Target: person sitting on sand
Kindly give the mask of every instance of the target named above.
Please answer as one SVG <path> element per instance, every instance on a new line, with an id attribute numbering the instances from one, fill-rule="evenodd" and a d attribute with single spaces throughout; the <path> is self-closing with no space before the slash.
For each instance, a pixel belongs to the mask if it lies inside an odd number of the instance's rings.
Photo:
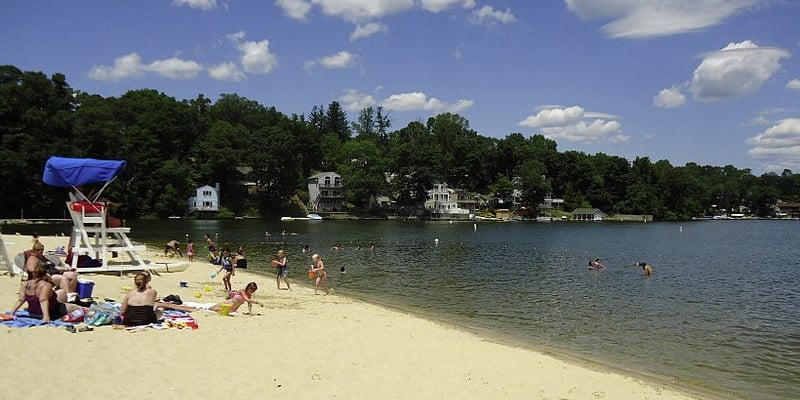
<path id="1" fill-rule="evenodd" d="M 650 264 L 643 262 L 639 262 L 637 265 L 642 268 L 645 276 L 651 276 L 654 271 L 654 269 Z"/>
<path id="2" fill-rule="evenodd" d="M 321 258 L 317 253 L 312 256 L 312 261 L 311 270 L 315 275 L 315 294 L 318 294 L 318 289 L 321 283 L 326 295 L 329 294 L 328 278 L 326 273 L 324 264 Z"/>
<path id="3" fill-rule="evenodd" d="M 30 278 L 36 266 L 40 264 L 44 266 L 49 280 L 56 287 L 63 290 L 63 298 L 59 298 L 59 302 L 67 302 L 67 293 L 73 293 L 77 291 L 78 277 L 78 273 L 74 268 L 68 267 L 64 267 L 58 259 L 58 264 L 47 258 L 44 254 L 44 245 L 37 240 L 34 244 L 32 250 L 24 252 L 25 266 L 25 270 Z"/>
<path id="4" fill-rule="evenodd" d="M 150 275 L 144 272 L 140 272 L 135 275 L 134 280 L 135 288 L 127 293 L 122 301 L 121 310 L 121 314 L 123 318 L 123 324 L 127 326 L 132 326 L 147 325 L 151 323 L 155 323 L 161 319 L 162 310 L 156 309 L 157 291 L 149 285 Z"/>
<path id="5" fill-rule="evenodd" d="M 176 253 L 179 257 L 183 257 L 182 253 L 180 249 L 180 242 L 177 242 L 179 241 L 173 239 L 166 243 L 164 251 L 164 256 L 168 256 L 168 251 L 173 257 Z"/>
<path id="6" fill-rule="evenodd" d="M 66 293 L 63 293 L 63 289 L 55 289 L 49 278 L 45 265 L 38 262 L 29 274 L 29 279 L 21 283 L 18 300 L 10 313 L 13 316 L 26 302 L 28 305 L 28 312 L 31 318 L 40 318 L 46 322 L 56 320 L 80 307 L 76 305 L 57 300 L 60 298 L 66 299 Z"/>
<path id="7" fill-rule="evenodd" d="M 252 304 L 256 304 L 263 307 L 263 303 L 253 299 L 253 295 L 258 289 L 256 282 L 249 282 L 245 288 L 238 291 L 228 299 L 209 308 L 212 311 L 219 311 L 223 304 L 227 304 L 231 305 L 230 312 L 236 312 L 241 305 L 247 303 L 248 307 L 248 314 L 252 316 Z"/>
<path id="8" fill-rule="evenodd" d="M 239 246 L 236 254 L 234 257 L 234 261 L 237 269 L 238 268 L 247 268 L 248 263 L 246 257 L 244 253 L 244 248 L 243 246 Z"/>

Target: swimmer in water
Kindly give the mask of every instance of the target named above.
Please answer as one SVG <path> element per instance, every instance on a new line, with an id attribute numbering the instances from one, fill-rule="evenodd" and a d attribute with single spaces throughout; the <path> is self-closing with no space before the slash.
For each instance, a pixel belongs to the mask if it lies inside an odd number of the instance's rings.
<path id="1" fill-rule="evenodd" d="M 642 268 L 645 276 L 651 276 L 654 271 L 653 267 L 649 264 L 644 262 L 639 262 L 637 265 Z"/>

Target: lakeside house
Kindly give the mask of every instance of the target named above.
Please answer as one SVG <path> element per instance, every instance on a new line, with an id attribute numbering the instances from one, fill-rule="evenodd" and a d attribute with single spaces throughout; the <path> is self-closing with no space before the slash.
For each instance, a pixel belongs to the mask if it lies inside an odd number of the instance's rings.
<path id="1" fill-rule="evenodd" d="M 775 215 L 779 218 L 800 218 L 800 203 L 794 202 L 778 202 L 775 207 Z"/>
<path id="2" fill-rule="evenodd" d="M 196 189 L 196 195 L 188 198 L 189 213 L 196 211 L 205 212 L 215 212 L 219 211 L 220 203 L 219 199 L 220 185 L 218 182 L 215 187 L 208 185 L 201 186 Z"/>
<path id="3" fill-rule="evenodd" d="M 572 213 L 572 221 L 603 221 L 605 214 L 600 210 L 596 208 L 576 208 Z"/>
<path id="4" fill-rule="evenodd" d="M 427 190 L 427 199 L 424 204 L 424 208 L 435 218 L 440 218 L 467 219 L 470 213 L 470 210 L 460 208 L 458 204 L 458 195 L 455 190 L 448 188 L 447 183 L 436 183 L 431 190 Z"/>
<path id="5" fill-rule="evenodd" d="M 307 180 L 309 199 L 308 210 L 316 212 L 337 212 L 344 211 L 344 188 L 340 174 L 330 171 L 328 172 L 321 172 L 311 176 Z"/>

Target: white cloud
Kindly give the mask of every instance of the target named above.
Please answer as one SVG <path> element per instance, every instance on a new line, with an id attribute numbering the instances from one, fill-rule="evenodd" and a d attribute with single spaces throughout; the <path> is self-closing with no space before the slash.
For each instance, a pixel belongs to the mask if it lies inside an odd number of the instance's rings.
<path id="1" fill-rule="evenodd" d="M 164 77 L 174 79 L 190 79 L 196 77 L 198 73 L 203 70 L 203 66 L 195 61 L 185 60 L 175 57 L 162 60 L 157 60 L 149 64 L 143 64 L 140 56 L 136 53 L 132 53 L 116 58 L 113 66 L 93 66 L 88 74 L 91 79 L 102 81 L 116 81 L 140 77 L 149 72 L 152 72 Z"/>
<path id="2" fill-rule="evenodd" d="M 326 68 L 337 69 L 342 69 L 352 67 L 357 62 L 357 58 L 358 57 L 347 51 L 341 51 L 333 55 L 324 57 L 320 59 L 320 64 Z"/>
<path id="3" fill-rule="evenodd" d="M 576 105 L 571 107 L 545 106 L 535 115 L 530 116 L 517 124 L 520 126 L 530 128 L 538 128 L 538 132 L 547 137 L 554 140 L 562 140 L 571 142 L 590 143 L 601 141 L 616 143 L 628 141 L 630 137 L 623 134 L 621 123 L 615 120 L 619 118 L 612 114 L 593 112 L 587 112 L 581 107 Z"/>
<path id="4" fill-rule="evenodd" d="M 263 74 L 270 73 L 278 64 L 278 59 L 276 55 L 269 52 L 269 41 L 266 39 L 257 42 L 253 41 L 244 41 L 245 33 L 241 31 L 227 36 L 234 44 L 241 54 L 240 60 L 245 72 Z"/>
<path id="5" fill-rule="evenodd" d="M 754 159 L 763 161 L 765 170 L 780 171 L 787 168 L 795 171 L 800 169 L 800 118 L 788 118 L 777 121 L 776 124 L 768 128 L 761 133 L 747 140 L 747 144 L 751 146 L 748 154 Z"/>
<path id="6" fill-rule="evenodd" d="M 547 108 L 540 111 L 535 116 L 529 116 L 518 124 L 519 126 L 536 128 L 558 126 L 575 125 L 584 117 L 584 109 L 578 105 L 566 108 Z"/>
<path id="7" fill-rule="evenodd" d="M 196 77 L 198 73 L 202 71 L 203 67 L 197 62 L 188 60 L 184 60 L 174 57 L 163 60 L 157 60 L 147 66 L 147 70 L 154 72 L 164 77 L 175 79 L 190 79 Z"/>
<path id="8" fill-rule="evenodd" d="M 473 10 L 468 20 L 473 24 L 478 25 L 493 25 L 497 23 L 511 23 L 515 21 L 515 17 L 508 7 L 505 11 L 495 10 L 491 6 L 485 5 L 477 10 Z"/>
<path id="9" fill-rule="evenodd" d="M 102 81 L 117 81 L 125 79 L 136 78 L 144 75 L 144 67 L 141 62 L 141 57 L 136 53 L 131 53 L 126 55 L 116 58 L 113 66 L 93 66 L 88 74 L 91 79 Z"/>
<path id="10" fill-rule="evenodd" d="M 173 5 L 180 6 L 185 5 L 191 8 L 206 10 L 210 10 L 211 9 L 216 8 L 217 4 L 216 0 L 173 0 Z"/>
<path id="11" fill-rule="evenodd" d="M 617 38 L 650 38 L 692 32 L 720 24 L 726 19 L 756 4 L 758 0 L 681 0 L 659 1 L 623 0 L 564 0 L 568 9 L 584 19 L 611 19 L 611 22 L 603 26 L 602 30 L 607 36 Z"/>
<path id="12" fill-rule="evenodd" d="M 356 64 L 358 57 L 355 55 L 347 51 L 340 51 L 338 53 L 320 58 L 312 61 L 308 61 L 304 64 L 306 69 L 310 69 L 318 65 L 330 69 L 344 69 L 352 67 Z"/>
<path id="13" fill-rule="evenodd" d="M 800 79 L 799 79 L 796 78 L 789 81 L 786 86 L 787 89 L 796 90 L 800 90 Z"/>
<path id="14" fill-rule="evenodd" d="M 462 99 L 452 103 L 444 102 L 434 97 L 428 98 L 426 94 L 421 92 L 410 92 L 408 93 L 394 94 L 383 100 L 380 103 L 386 110 L 403 112 L 425 110 L 435 114 L 446 112 L 458 113 L 474 105 L 474 101 Z"/>
<path id="15" fill-rule="evenodd" d="M 337 17 L 349 22 L 358 23 L 370 21 L 392 15 L 403 13 L 413 8 L 415 4 L 415 0 L 384 0 L 380 1 L 370 0 L 312 0 L 312 4 L 319 6 L 322 11 L 325 15 Z"/>
<path id="16" fill-rule="evenodd" d="M 738 43 L 731 43 L 719 51 L 706 54 L 699 66 L 695 69 L 690 87 L 695 99 L 702 101 L 717 101 L 751 94 L 755 92 L 780 69 L 780 62 L 782 58 L 789 57 L 789 53 L 783 49 L 768 47 L 760 47 L 748 40 Z"/>
<path id="17" fill-rule="evenodd" d="M 353 112 L 357 112 L 367 107 L 373 106 L 377 103 L 373 96 L 362 93 L 354 89 L 345 89 L 343 95 L 339 97 L 339 101 L 345 110 Z"/>
<path id="18" fill-rule="evenodd" d="M 686 102 L 686 96 L 682 93 L 681 88 L 674 84 L 671 88 L 666 89 L 662 89 L 653 99 L 653 105 L 660 108 L 674 108 L 678 107 L 682 105 Z"/>
<path id="19" fill-rule="evenodd" d="M 302 21 L 306 20 L 308 15 L 311 11 L 312 5 L 310 2 L 302 0 L 276 0 L 275 5 L 282 9 L 285 15 L 293 19 Z"/>
<path id="20" fill-rule="evenodd" d="M 428 11 L 435 13 L 445 10 L 454 5 L 461 4 L 463 8 L 468 9 L 474 8 L 476 4 L 474 0 L 421 0 L 421 4 L 422 8 Z"/>
<path id="21" fill-rule="evenodd" d="M 216 80 L 225 81 L 231 81 L 238 82 L 246 79 L 246 76 L 243 71 L 241 71 L 235 63 L 231 62 L 226 62 L 210 67 L 208 71 L 209 76 Z"/>
<path id="22" fill-rule="evenodd" d="M 388 32 L 388 28 L 385 24 L 374 22 L 363 24 L 358 24 L 355 29 L 350 36 L 350 41 L 354 41 L 360 39 L 369 37 L 374 35 L 378 33 L 384 33 Z"/>

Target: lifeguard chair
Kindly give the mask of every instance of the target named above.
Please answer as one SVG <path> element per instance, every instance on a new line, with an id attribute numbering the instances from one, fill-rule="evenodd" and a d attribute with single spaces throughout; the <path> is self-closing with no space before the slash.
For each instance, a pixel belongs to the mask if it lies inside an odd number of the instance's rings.
<path id="1" fill-rule="evenodd" d="M 102 160 L 83 158 L 50 157 L 46 163 L 43 175 L 43 182 L 52 186 L 73 188 L 70 194 L 71 200 L 66 203 L 73 225 L 68 251 L 71 253 L 71 267 L 80 267 L 79 272 L 119 272 L 131 270 L 151 270 L 152 266 L 140 256 L 139 252 L 145 250 L 145 245 L 134 245 L 128 236 L 131 228 L 118 226 L 109 226 L 108 204 L 97 200 L 105 189 L 125 167 L 126 162 L 121 160 Z M 94 183 L 103 183 L 103 187 L 89 198 L 78 187 Z M 78 264 L 82 256 L 89 256 L 95 263 L 87 266 Z M 110 258 L 120 258 L 112 262 Z"/>

